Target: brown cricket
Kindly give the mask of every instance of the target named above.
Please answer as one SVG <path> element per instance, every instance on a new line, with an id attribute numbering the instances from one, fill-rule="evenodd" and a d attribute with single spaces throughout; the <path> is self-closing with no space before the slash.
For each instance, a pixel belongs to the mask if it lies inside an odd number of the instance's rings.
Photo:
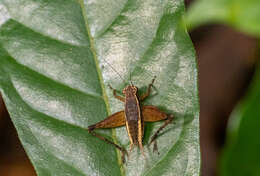
<path id="1" fill-rule="evenodd" d="M 146 93 L 139 97 L 137 95 L 138 88 L 131 83 L 130 85 L 126 86 L 123 90 L 124 97 L 117 95 L 116 90 L 109 85 L 110 89 L 112 89 L 114 97 L 125 103 L 125 107 L 124 111 L 120 111 L 113 114 L 109 116 L 104 120 L 90 126 L 88 128 L 89 133 L 98 138 L 108 143 L 113 145 L 122 152 L 122 161 L 125 162 L 125 155 L 128 152 L 123 148 L 116 144 L 112 141 L 94 132 L 94 129 L 101 128 L 112 128 L 126 125 L 126 127 L 130 141 L 130 152 L 135 144 L 140 148 L 140 149 L 143 154 L 143 146 L 142 141 L 144 130 L 144 122 L 154 122 L 162 120 L 165 120 L 165 122 L 155 133 L 152 137 L 149 145 L 154 141 L 154 151 L 157 151 L 157 146 L 156 139 L 160 131 L 164 128 L 173 120 L 173 116 L 160 111 L 157 107 L 149 105 L 150 106 L 140 106 L 139 101 L 143 100 L 150 95 L 151 91 L 155 78 L 155 76 L 152 81 L 149 85 Z"/>

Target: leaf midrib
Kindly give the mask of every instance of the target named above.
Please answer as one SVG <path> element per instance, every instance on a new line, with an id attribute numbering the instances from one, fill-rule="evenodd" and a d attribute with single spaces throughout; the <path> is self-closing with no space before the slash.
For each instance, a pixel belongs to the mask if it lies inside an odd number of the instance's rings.
<path id="1" fill-rule="evenodd" d="M 91 53 L 93 54 L 93 57 L 98 75 L 99 80 L 102 91 L 102 95 L 104 102 L 106 106 L 107 114 L 111 114 L 110 107 L 107 94 L 106 93 L 105 89 L 104 82 L 101 71 L 99 67 L 99 63 L 94 45 L 94 40 L 91 34 L 87 17 L 86 13 L 84 9 L 85 5 L 83 0 L 79 0 L 79 2 L 84 20 L 86 29 L 89 39 Z M 115 149 L 116 150 L 118 162 L 121 174 L 123 176 L 125 175 L 123 164 L 120 158 L 121 158 L 120 155 L 121 155 L 119 151 Z M 116 133 L 115 129 L 112 129 L 112 136 L 113 142 L 117 144 Z"/>

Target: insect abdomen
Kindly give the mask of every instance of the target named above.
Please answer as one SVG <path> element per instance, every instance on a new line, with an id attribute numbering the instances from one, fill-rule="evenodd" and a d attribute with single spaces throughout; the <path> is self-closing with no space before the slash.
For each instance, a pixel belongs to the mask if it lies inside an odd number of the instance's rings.
<path id="1" fill-rule="evenodd" d="M 125 113 L 127 126 L 128 132 L 129 137 L 130 137 L 133 144 L 138 144 L 138 136 L 140 136 L 139 131 L 140 131 L 139 128 L 141 128 L 139 122 L 140 124 L 141 119 L 140 115 L 140 111 L 139 104 L 137 98 L 133 97 L 129 98 L 126 104 L 125 105 Z"/>

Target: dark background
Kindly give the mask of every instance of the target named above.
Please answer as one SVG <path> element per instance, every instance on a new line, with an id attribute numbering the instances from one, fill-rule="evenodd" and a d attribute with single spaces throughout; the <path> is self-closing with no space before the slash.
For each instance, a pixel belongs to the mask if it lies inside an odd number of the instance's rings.
<path id="1" fill-rule="evenodd" d="M 256 62 L 257 47 L 257 43 L 256 39 L 238 32 L 226 26 L 213 24 L 198 28 L 190 32 L 190 35 L 196 50 L 199 72 L 200 116 L 200 133 L 202 164 L 202 176 L 214 176 L 218 175 L 218 163 L 225 140 L 228 118 L 234 107 L 246 92 L 253 74 Z M 34 170 L 21 145 L 14 127 L 6 110 L 1 97 L 0 98 L 0 174 L 4 176 L 32 176 L 36 175 Z M 191 1 L 187 0 L 186 5 L 188 6 Z"/>

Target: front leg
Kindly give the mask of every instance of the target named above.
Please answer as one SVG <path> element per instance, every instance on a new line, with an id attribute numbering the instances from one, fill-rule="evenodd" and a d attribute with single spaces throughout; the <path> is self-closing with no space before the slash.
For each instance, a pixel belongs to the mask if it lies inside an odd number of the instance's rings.
<path id="1" fill-rule="evenodd" d="M 108 85 L 109 87 L 113 92 L 114 97 L 119 100 L 123 102 L 125 102 L 125 98 L 121 96 L 117 95 L 116 90 L 114 88 L 113 89 L 111 85 Z"/>
<path id="2" fill-rule="evenodd" d="M 147 92 L 141 96 L 139 98 L 140 101 L 144 100 L 144 99 L 150 95 L 151 91 L 151 89 L 155 80 L 156 76 L 154 76 L 154 79 L 153 77 L 152 81 L 148 86 Z"/>

